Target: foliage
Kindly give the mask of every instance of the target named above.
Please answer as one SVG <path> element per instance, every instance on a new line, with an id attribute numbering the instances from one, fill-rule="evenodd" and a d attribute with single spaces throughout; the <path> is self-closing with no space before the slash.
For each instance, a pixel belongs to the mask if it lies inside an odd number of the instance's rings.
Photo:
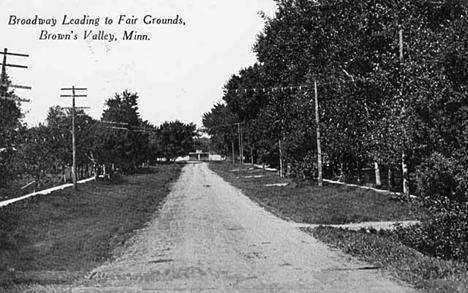
<path id="1" fill-rule="evenodd" d="M 146 157 L 148 150 L 149 138 L 149 134 L 138 130 L 149 125 L 139 117 L 138 108 L 138 94 L 125 91 L 121 94 L 115 94 L 114 98 L 108 99 L 106 102 L 107 107 L 104 111 L 102 117 L 102 122 L 110 122 L 109 127 L 98 127 L 99 135 L 96 139 L 96 142 L 93 154 L 96 156 L 96 160 L 105 164 L 117 166 L 120 170 L 134 172 L 138 165 L 146 161 Z M 116 125 L 120 127 L 111 127 Z"/>
<path id="2" fill-rule="evenodd" d="M 58 106 L 50 108 L 45 124 L 40 124 L 37 126 L 29 128 L 22 128 L 18 138 L 17 151 L 14 158 L 17 170 L 23 175 L 28 175 L 33 176 L 38 184 L 48 175 L 53 174 L 59 174 L 64 175 L 65 168 L 72 165 L 72 151 L 71 116 Z M 93 120 L 90 116 L 86 115 L 81 109 L 76 112 L 75 128 L 77 156 L 77 166 L 83 166 L 91 163 L 85 155 L 90 146 L 86 129 Z"/>
<path id="3" fill-rule="evenodd" d="M 217 150 L 213 148 L 211 141 L 211 139 L 207 137 L 195 137 L 193 143 L 194 141 L 194 148 L 198 150 L 200 150 L 204 152 L 216 151 Z"/>
<path id="4" fill-rule="evenodd" d="M 434 153 L 419 166 L 417 174 L 418 189 L 425 198 L 423 202 L 426 207 L 430 210 L 430 217 L 424 220 L 421 224 L 411 227 L 397 229 L 397 234 L 401 241 L 407 245 L 416 249 L 428 255 L 449 259 L 459 260 L 468 263 L 468 199 L 465 187 L 468 181 L 466 170 L 466 166 L 462 160 L 458 160 L 452 157 L 446 157 L 439 153 Z"/>
<path id="5" fill-rule="evenodd" d="M 468 213 L 466 204 L 453 202 L 446 199 L 433 204 L 431 216 L 420 224 L 408 227 L 400 227 L 395 231 L 401 242 L 427 255 L 445 259 L 463 261 L 468 264 Z"/>
<path id="6" fill-rule="evenodd" d="M 83 172 L 85 176 L 95 172 L 111 174 L 117 169 L 126 172 L 135 172 L 142 163 L 154 163 L 158 161 L 158 156 L 172 159 L 179 155 L 185 155 L 192 150 L 193 139 L 196 135 L 196 128 L 194 124 L 185 125 L 177 121 L 163 124 L 160 129 L 141 119 L 138 112 L 138 94 L 125 91 L 106 101 L 107 108 L 103 111 L 102 120 L 97 121 L 85 114 L 81 108 L 76 110 L 75 120 L 76 162 L 78 173 Z M 10 138 L 10 149 L 6 148 L 0 152 L 4 159 L 8 158 L 12 163 L 6 164 L 9 173 L 13 174 L 30 175 L 35 179 L 36 183 L 41 185 L 48 180 L 47 185 L 54 184 L 65 177 L 66 170 L 72 166 L 72 121 L 70 111 L 56 106 L 50 108 L 47 118 L 44 124 L 28 128 L 24 126 L 20 127 L 14 124 L 14 116 L 10 115 L 10 137 L 6 132 L 0 137 L 5 141 Z M 6 120 L 4 125 L 9 125 Z"/>
<path id="7" fill-rule="evenodd" d="M 418 189 L 421 193 L 421 194 L 434 200 L 438 200 L 445 197 L 454 200 L 462 202 L 468 201 L 468 198 L 466 194 L 466 190 L 459 187 L 464 186 L 458 181 L 466 181 L 468 178 L 464 178 L 462 170 L 463 166 L 455 159 L 450 157 L 446 157 L 439 153 L 434 153 L 419 166 L 416 174 L 417 178 Z"/>
<path id="8" fill-rule="evenodd" d="M 16 151 L 16 141 L 21 124 L 22 113 L 17 102 L 10 100 L 0 98 L 0 188 L 6 186 L 16 175 L 14 171 L 16 170 L 13 157 Z M 3 96 L 12 98 L 17 97 L 13 91 L 7 91 Z M 7 75 L 5 81 L 7 84 L 11 83 Z M 0 94 L 4 94 L 1 91 Z"/>
<path id="9" fill-rule="evenodd" d="M 53 169 L 57 168 L 56 160 L 59 156 L 55 156 L 55 151 L 49 144 L 52 138 L 48 128 L 44 125 L 38 125 L 38 126 L 28 129 L 27 132 L 23 133 L 22 138 L 23 143 L 19 144 L 18 151 L 15 156 L 15 161 L 21 165 L 21 174 L 28 174 L 34 177 L 38 181 L 44 177 L 46 171 L 56 171 Z"/>
<path id="10" fill-rule="evenodd" d="M 319 113 L 323 150 L 331 165 L 354 169 L 377 162 L 390 168 L 400 165 L 402 152 L 407 153 L 411 172 L 435 151 L 446 155 L 461 147 L 464 117 L 468 104 L 463 94 L 466 90 L 466 33 L 466 7 L 459 1 L 432 2 L 424 1 L 335 1 L 277 0 L 278 9 L 274 18 L 264 16 L 265 26 L 254 45 L 257 62 L 233 75 L 225 85 L 225 110 L 239 122 L 249 125 L 245 139 L 246 148 L 260 161 L 278 166 L 278 141 L 282 139 L 285 162 L 300 167 L 304 159 L 315 155 L 315 110 L 312 101 L 314 97 L 314 79 L 318 84 Z M 227 136 L 233 129 L 217 129 L 217 136 Z M 215 105 L 210 116 L 225 115 Z M 208 123 L 205 127 L 209 133 L 215 125 Z M 229 141 L 223 140 L 224 146 L 227 150 Z"/>
<path id="11" fill-rule="evenodd" d="M 211 137 L 211 140 L 215 148 L 219 150 L 221 154 L 225 155 L 229 155 L 233 152 L 232 147 L 233 143 L 237 138 L 235 130 L 235 124 L 238 119 L 226 106 L 225 104 L 218 103 L 213 106 L 210 112 L 204 113 L 202 121 L 204 127 L 204 131 Z"/>
<path id="12" fill-rule="evenodd" d="M 242 69 L 228 80 L 225 86 L 223 112 L 216 106 L 209 114 L 211 120 L 216 121 L 228 116 L 245 125 L 245 148 L 256 155 L 256 161 L 278 167 L 280 146 L 285 165 L 290 166 L 289 174 L 297 178 L 313 176 L 317 169 L 316 128 L 320 129 L 325 174 L 332 177 L 338 168 L 343 176 L 356 171 L 360 180 L 360 171 L 377 163 L 382 169 L 389 170 L 389 183 L 393 175 L 392 170 L 403 173 L 402 162 L 408 164 L 414 181 L 411 192 L 425 199 L 427 205 L 432 211 L 432 220 L 401 234 L 405 242 L 432 255 L 449 258 L 464 259 L 467 231 L 466 207 L 468 184 L 468 98 L 468 34 L 468 10 L 466 1 L 340 0 L 276 0 L 277 10 L 273 19 L 262 15 L 265 25 L 253 47 L 258 59 L 252 66 Z M 205 128 L 219 137 L 232 133 L 232 128 L 223 129 L 214 123 L 206 123 Z M 318 110 L 312 101 L 318 97 Z M 228 140 L 219 140 L 227 148 Z"/>
<path id="13" fill-rule="evenodd" d="M 194 146 L 195 144 L 194 139 L 197 135 L 196 131 L 196 127 L 193 123 L 185 124 L 177 120 L 170 122 L 165 122 L 159 127 L 157 131 L 158 141 L 158 156 L 164 158 L 168 161 L 175 161 L 176 158 L 180 156 L 187 156 L 189 152 L 194 151 Z"/>

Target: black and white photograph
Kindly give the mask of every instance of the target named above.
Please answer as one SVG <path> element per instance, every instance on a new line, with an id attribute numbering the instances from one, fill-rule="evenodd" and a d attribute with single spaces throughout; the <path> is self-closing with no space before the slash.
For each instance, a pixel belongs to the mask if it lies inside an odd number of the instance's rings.
<path id="1" fill-rule="evenodd" d="M 220 292 L 379 293 L 468 293 L 468 0 L 85 0 L 0 0 L 0 293 Z"/>

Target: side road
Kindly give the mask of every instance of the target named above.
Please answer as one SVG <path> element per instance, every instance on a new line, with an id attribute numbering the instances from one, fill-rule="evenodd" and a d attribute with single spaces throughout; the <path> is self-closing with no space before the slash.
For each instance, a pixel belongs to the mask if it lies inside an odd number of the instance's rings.
<path id="1" fill-rule="evenodd" d="M 165 203 L 152 221 L 134 237 L 122 255 L 115 260 L 95 269 L 86 279 L 72 286 L 31 288 L 31 292 L 177 292 L 416 292 L 411 287 L 391 279 L 375 268 L 332 249 L 301 231 L 289 222 L 280 219 L 267 212 L 211 171 L 204 162 L 185 166 L 180 177 L 174 186 Z"/>
<path id="2" fill-rule="evenodd" d="M 403 221 L 395 222 L 391 221 L 373 222 L 365 222 L 345 224 L 335 225 L 326 224 L 321 226 L 329 226 L 337 228 L 343 228 L 351 230 L 358 230 L 363 228 L 366 229 L 374 229 L 378 230 L 382 229 L 389 230 L 395 229 L 394 228 L 397 223 L 403 226 L 411 225 L 419 223 L 419 221 Z M 321 225 L 315 224 L 311 224 L 293 223 L 292 225 L 296 227 L 303 228 L 308 228 L 306 227 L 315 228 Z"/>

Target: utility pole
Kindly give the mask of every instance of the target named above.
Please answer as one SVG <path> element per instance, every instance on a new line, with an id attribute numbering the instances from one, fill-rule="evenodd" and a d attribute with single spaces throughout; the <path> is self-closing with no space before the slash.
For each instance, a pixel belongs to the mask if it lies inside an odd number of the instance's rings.
<path id="1" fill-rule="evenodd" d="M 12 53 L 8 52 L 7 48 L 4 48 L 4 52 L 0 52 L 0 54 L 3 54 L 3 58 L 1 75 L 0 80 L 0 98 L 3 99 L 16 101 L 23 102 L 29 102 L 29 100 L 27 99 L 22 99 L 14 97 L 9 97 L 7 96 L 9 87 L 24 89 L 32 89 L 32 87 L 19 85 L 8 84 L 6 72 L 6 67 L 10 67 L 23 68 L 27 69 L 28 67 L 23 65 L 11 64 L 7 63 L 7 55 L 14 56 L 24 57 L 28 57 L 30 56 L 26 54 Z"/>
<path id="2" fill-rule="evenodd" d="M 404 143 L 405 138 L 406 140 L 406 130 L 403 121 L 400 121 L 402 128 L 403 133 L 402 154 L 402 158 L 401 162 L 402 170 L 403 192 L 404 196 L 406 197 L 408 201 L 410 200 L 409 181 L 409 177 L 406 153 Z M 403 50 L 404 46 L 403 41 L 403 29 L 400 27 L 399 34 L 400 63 L 403 64 L 404 53 Z M 401 110 L 401 118 L 405 118 L 404 117 L 406 110 L 404 102 L 403 102 Z M 403 82 L 401 85 L 401 97 L 403 100 Z"/>
<path id="3" fill-rule="evenodd" d="M 231 140 L 231 144 L 232 156 L 232 163 L 235 164 L 235 153 L 234 146 L 235 148 L 234 144 L 234 140 Z"/>
<path id="4" fill-rule="evenodd" d="M 241 151 L 241 165 L 244 165 L 244 146 L 243 141 L 244 143 L 243 138 L 243 127 L 241 127 L 240 130 L 240 135 Z"/>
<path id="5" fill-rule="evenodd" d="M 281 178 L 285 176 L 283 160 L 283 147 L 284 133 L 283 129 L 284 123 L 284 119 L 281 119 L 279 120 L 280 124 L 280 137 L 278 140 L 279 161 L 279 175 Z M 283 110 L 284 108 L 284 103 L 283 105 Z"/>
<path id="6" fill-rule="evenodd" d="M 279 154 L 279 160 L 280 168 L 279 173 L 280 177 L 284 177 L 283 157 L 282 150 L 282 139 L 280 139 L 278 140 Z"/>
<path id="7" fill-rule="evenodd" d="M 410 198 L 409 175 L 408 166 L 406 161 L 407 157 L 406 152 L 404 148 L 404 141 L 406 138 L 406 131 L 405 127 L 403 123 L 403 117 L 406 111 L 405 105 L 403 101 L 400 111 L 400 121 L 403 134 L 402 149 L 401 163 L 402 171 L 402 181 L 403 194 L 409 202 Z M 404 57 L 403 29 L 400 27 L 398 32 L 399 42 L 399 57 L 400 65 L 403 65 Z M 391 167 L 388 169 L 389 188 L 391 183 L 391 178 L 393 177 Z M 400 86 L 400 96 L 403 100 L 403 90 L 404 86 L 403 83 Z M 386 32 L 383 32 L 372 35 L 377 37 L 386 35 Z M 402 74 L 402 72 L 399 73 Z"/>
<path id="8" fill-rule="evenodd" d="M 240 163 L 240 165 L 243 165 L 243 144 L 242 139 L 243 141 L 242 132 L 241 124 L 244 124 L 241 122 L 238 123 L 234 123 L 238 128 L 238 139 L 239 149 L 239 153 L 240 159 L 239 157 Z"/>
<path id="9" fill-rule="evenodd" d="M 65 90 L 66 91 L 71 90 L 72 94 L 71 95 L 67 94 L 63 95 L 60 95 L 60 97 L 72 97 L 72 105 L 71 109 L 72 123 L 72 131 L 71 129 L 72 135 L 72 171 L 73 189 L 77 191 L 77 184 L 76 161 L 76 151 L 75 122 L 76 115 L 75 98 L 78 97 L 87 97 L 87 95 L 78 95 L 74 92 L 80 90 L 88 90 L 85 88 L 75 88 L 75 86 L 70 87 L 72 88 L 61 88 L 61 90 Z M 90 107 L 88 107 L 79 107 L 79 109 L 86 109 Z M 66 109 L 68 108 L 64 108 L 62 109 Z"/>
<path id="10" fill-rule="evenodd" d="M 322 152 L 321 148 L 320 129 L 320 124 L 319 109 L 318 96 L 317 81 L 315 78 L 314 80 L 315 103 L 316 128 L 317 149 L 317 153 L 318 175 L 318 184 L 319 186 L 323 186 L 322 161 Z"/>

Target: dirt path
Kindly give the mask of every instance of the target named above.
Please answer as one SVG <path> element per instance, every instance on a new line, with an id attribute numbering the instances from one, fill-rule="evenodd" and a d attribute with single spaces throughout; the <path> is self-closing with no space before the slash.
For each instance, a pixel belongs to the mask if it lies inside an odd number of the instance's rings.
<path id="1" fill-rule="evenodd" d="M 67 292 L 332 292 L 414 292 L 410 287 L 391 280 L 380 272 L 329 248 L 301 231 L 292 224 L 276 218 L 255 204 L 208 169 L 207 164 L 189 164 L 184 169 L 162 209 L 148 226 L 140 231 L 121 257 L 93 271 L 87 280 L 82 282 Z M 44 292 L 58 291 L 58 288 L 49 288 Z"/>

